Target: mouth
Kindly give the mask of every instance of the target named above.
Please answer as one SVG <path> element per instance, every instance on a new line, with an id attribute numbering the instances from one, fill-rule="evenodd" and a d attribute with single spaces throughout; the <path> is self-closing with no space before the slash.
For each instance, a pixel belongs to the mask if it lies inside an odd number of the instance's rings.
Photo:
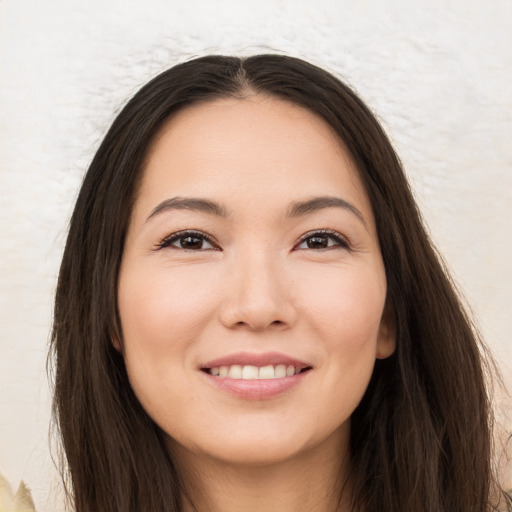
<path id="1" fill-rule="evenodd" d="M 262 366 L 234 364 L 232 365 L 224 365 L 201 368 L 201 371 L 218 378 L 225 378 L 239 380 L 267 380 L 280 379 L 297 375 L 312 370 L 311 366 L 287 364 L 267 365 Z"/>
<path id="2" fill-rule="evenodd" d="M 298 387 L 303 380 L 311 373 L 314 368 L 311 364 L 277 352 L 270 352 L 257 354 L 245 352 L 241 352 L 216 359 L 205 363 L 198 368 L 205 376 L 207 381 L 220 391 L 225 392 L 240 399 L 251 400 L 262 400 L 269 399 L 283 395 Z"/>

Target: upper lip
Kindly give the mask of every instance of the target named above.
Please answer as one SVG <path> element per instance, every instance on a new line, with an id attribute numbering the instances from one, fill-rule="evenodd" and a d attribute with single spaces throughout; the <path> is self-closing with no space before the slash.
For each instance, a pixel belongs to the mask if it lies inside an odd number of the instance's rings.
<path id="1" fill-rule="evenodd" d="M 260 367 L 271 365 L 275 366 L 281 364 L 298 368 L 305 368 L 313 366 L 306 362 L 284 354 L 276 352 L 255 353 L 243 352 L 230 354 L 207 362 L 200 366 L 201 369 L 235 365 L 246 366 L 250 365 Z"/>

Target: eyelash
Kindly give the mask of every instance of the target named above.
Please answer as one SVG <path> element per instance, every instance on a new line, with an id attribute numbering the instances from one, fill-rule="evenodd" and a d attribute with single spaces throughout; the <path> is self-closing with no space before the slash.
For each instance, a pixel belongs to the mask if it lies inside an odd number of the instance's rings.
<path id="1" fill-rule="evenodd" d="M 164 239 L 157 245 L 156 250 L 168 248 L 183 250 L 187 252 L 198 252 L 204 250 L 221 250 L 215 241 L 210 236 L 203 232 L 195 230 L 184 230 L 172 234 Z M 338 246 L 345 249 L 350 249 L 350 245 L 347 239 L 339 233 L 333 230 L 317 230 L 308 232 L 302 236 L 294 247 L 295 250 L 303 243 L 309 239 L 316 237 L 321 238 L 327 238 L 335 242 L 336 245 L 332 245 L 327 247 L 328 248 Z M 178 240 L 187 238 L 188 237 L 193 237 L 207 242 L 214 247 L 211 249 L 188 249 L 181 247 L 175 247 L 171 245 Z M 312 250 L 322 250 L 327 248 L 314 249 L 309 248 Z"/>
<path id="2" fill-rule="evenodd" d="M 163 249 L 169 247 L 169 248 L 183 250 L 189 252 L 198 252 L 197 250 L 191 249 L 186 249 L 182 247 L 173 247 L 171 244 L 181 239 L 184 239 L 188 237 L 193 237 L 207 242 L 211 244 L 214 248 L 214 250 L 220 250 L 218 246 L 212 238 L 205 233 L 200 231 L 192 230 L 185 230 L 174 233 L 167 237 L 162 240 L 157 246 L 156 250 Z"/>
<path id="3" fill-rule="evenodd" d="M 309 232 L 303 235 L 300 239 L 298 243 L 294 248 L 301 245 L 305 241 L 319 235 L 323 237 L 327 238 L 335 242 L 340 247 L 346 249 L 350 249 L 350 245 L 347 239 L 343 235 L 333 230 L 322 229 L 324 230 L 317 230 Z M 335 247 L 334 245 L 329 247 Z M 322 250 L 321 248 L 316 250 Z"/>

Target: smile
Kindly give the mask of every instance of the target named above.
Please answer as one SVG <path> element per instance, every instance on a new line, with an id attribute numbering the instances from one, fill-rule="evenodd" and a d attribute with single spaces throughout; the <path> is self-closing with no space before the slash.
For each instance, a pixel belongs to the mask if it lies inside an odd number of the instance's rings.
<path id="1" fill-rule="evenodd" d="M 281 353 L 271 352 L 257 354 L 245 352 L 241 352 L 210 361 L 200 367 L 201 373 L 206 377 L 208 382 L 223 393 L 227 393 L 239 399 L 250 400 L 264 400 L 279 396 L 297 387 L 313 370 L 313 366 L 307 363 Z"/>
<path id="2" fill-rule="evenodd" d="M 252 365 L 244 365 L 220 366 L 203 369 L 211 375 L 223 378 L 251 380 L 266 380 L 283 378 L 293 376 L 302 372 L 307 371 L 311 367 L 296 367 L 292 365 L 279 364 L 277 365 L 268 365 L 259 367 Z"/>

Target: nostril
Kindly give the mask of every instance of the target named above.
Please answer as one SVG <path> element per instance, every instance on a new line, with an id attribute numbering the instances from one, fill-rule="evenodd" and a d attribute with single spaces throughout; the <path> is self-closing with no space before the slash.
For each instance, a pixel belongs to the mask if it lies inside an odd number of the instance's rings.
<path id="1" fill-rule="evenodd" d="M 234 326 L 239 327 L 248 326 L 256 330 L 261 330 L 273 326 L 279 327 L 286 326 L 286 322 L 284 322 L 280 320 L 276 320 L 267 324 L 267 323 L 262 322 L 261 324 L 255 321 L 256 322 L 244 321 L 237 321 L 234 325 Z"/>

